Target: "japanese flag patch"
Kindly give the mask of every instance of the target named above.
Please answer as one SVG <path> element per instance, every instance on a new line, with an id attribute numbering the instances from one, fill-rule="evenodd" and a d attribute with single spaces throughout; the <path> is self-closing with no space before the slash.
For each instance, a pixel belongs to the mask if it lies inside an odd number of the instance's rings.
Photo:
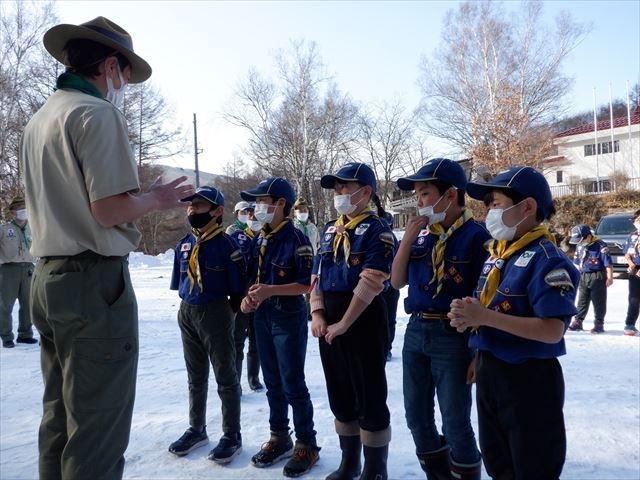
<path id="1" fill-rule="evenodd" d="M 183 243 L 181 246 L 181 252 L 183 252 L 191 250 L 191 244 L 189 243 Z"/>

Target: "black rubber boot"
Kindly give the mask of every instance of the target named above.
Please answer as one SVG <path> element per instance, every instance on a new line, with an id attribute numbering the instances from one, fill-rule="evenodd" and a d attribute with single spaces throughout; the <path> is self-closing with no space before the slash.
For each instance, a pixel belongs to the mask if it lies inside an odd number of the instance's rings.
<path id="1" fill-rule="evenodd" d="M 481 478 L 482 463 L 480 461 L 474 464 L 459 464 L 454 461 L 451 461 L 451 477 L 455 480 L 480 480 Z"/>
<path id="2" fill-rule="evenodd" d="M 372 447 L 364 445 L 363 447 L 364 455 L 364 467 L 359 480 L 388 480 L 387 469 L 388 445 L 380 447 Z"/>
<path id="3" fill-rule="evenodd" d="M 342 452 L 341 462 L 337 470 L 326 477 L 326 480 L 351 480 L 359 476 L 361 472 L 361 456 L 362 446 L 359 434 L 354 436 L 348 436 L 340 435 L 339 438 L 340 447 Z"/>
<path id="4" fill-rule="evenodd" d="M 254 391 L 260 391 L 264 388 L 259 379 L 260 364 L 258 356 L 253 354 L 247 353 L 247 369 L 248 381 L 250 388 Z"/>
<path id="5" fill-rule="evenodd" d="M 417 455 L 422 469 L 426 474 L 426 478 L 429 480 L 451 480 L 450 447 L 446 443 L 444 437 L 441 437 L 441 441 L 442 447 L 437 450 Z"/>

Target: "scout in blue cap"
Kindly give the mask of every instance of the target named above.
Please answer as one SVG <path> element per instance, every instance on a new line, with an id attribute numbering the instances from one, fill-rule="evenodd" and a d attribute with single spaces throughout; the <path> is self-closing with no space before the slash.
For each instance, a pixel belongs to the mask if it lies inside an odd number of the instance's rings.
<path id="1" fill-rule="evenodd" d="M 234 311 L 238 311 L 246 287 L 244 258 L 236 242 L 225 233 L 221 224 L 224 208 L 224 195 L 213 186 L 203 186 L 181 201 L 191 203 L 187 208 L 187 218 L 192 228 L 190 233 L 180 240 L 175 250 L 173 271 L 170 288 L 178 291 L 181 301 L 178 313 L 178 320 L 189 383 L 189 427 L 183 435 L 169 446 L 169 452 L 179 456 L 184 456 L 196 448 L 208 443 L 206 409 L 210 363 L 213 370 L 221 400 L 223 434 L 218 444 L 209 454 L 208 458 L 217 463 L 226 464 L 242 452 L 242 443 L 240 428 L 240 389 L 235 363 L 233 328 Z"/>
<path id="2" fill-rule="evenodd" d="M 403 392 L 405 400 L 405 416 L 414 441 L 419 462 L 429 478 L 453 478 L 480 479 L 481 461 L 470 419 L 471 389 L 467 374 L 473 354 L 468 346 L 469 332 L 457 333 L 449 324 L 448 314 L 450 304 L 454 299 L 472 295 L 478 281 L 486 256 L 485 243 L 490 237 L 485 228 L 474 220 L 465 205 L 466 173 L 457 162 L 441 157 L 429 161 L 414 174 L 397 180 L 398 187 L 403 190 L 415 190 L 419 215 L 409 221 L 393 263 L 391 282 L 397 290 L 408 284 L 408 295 L 405 301 L 405 312 L 411 316 L 405 332 L 402 360 L 403 364 Z M 436 394 L 442 417 L 442 432 L 447 434 L 445 443 L 435 427 L 435 400 Z"/>
<path id="3" fill-rule="evenodd" d="M 313 405 L 305 382 L 304 367 L 307 347 L 308 315 L 303 293 L 308 292 L 313 261 L 313 250 L 307 237 L 295 227 L 288 217 L 295 199 L 294 190 L 284 178 L 272 177 L 259 183 L 255 188 L 241 192 L 243 200 L 256 202 L 254 214 L 258 221 L 263 222 L 263 229 L 254 238 L 251 244 L 248 263 L 249 290 L 242 302 L 241 308 L 243 313 L 254 313 L 255 334 L 270 410 L 269 419 L 271 434 L 269 439 L 250 460 L 255 467 L 266 467 L 290 455 L 293 449 L 293 457 L 284 465 L 283 474 L 289 477 L 297 477 L 309 471 L 319 458 L 313 419 Z M 292 407 L 296 441 L 294 446 L 289 431 L 289 421 L 287 413 L 289 405 Z"/>
<path id="4" fill-rule="evenodd" d="M 361 478 L 387 478 L 386 462 L 391 435 L 385 369 L 389 333 L 385 302 L 382 293 L 388 278 L 395 249 L 395 240 L 375 192 L 376 184 L 374 170 L 362 163 L 349 163 L 334 173 L 321 177 L 321 187 L 334 190 L 334 205 L 339 215 L 338 219 L 328 222 L 321 236 L 319 251 L 315 258 L 312 283 L 315 287 L 311 290 L 312 334 L 319 339 L 319 346 L 330 405 L 334 415 L 342 456 L 340 467 L 330 478 L 352 478 L 360 475 L 361 455 L 364 446 L 365 463 Z M 371 199 L 378 206 L 377 214 L 369 209 Z"/>
<path id="5" fill-rule="evenodd" d="M 568 327 L 573 331 L 582 331 L 584 319 L 588 313 L 590 303 L 593 303 L 595 318 L 591 333 L 603 333 L 607 302 L 607 288 L 613 284 L 613 264 L 607 243 L 600 239 L 592 233 L 590 227 L 584 224 L 579 224 L 572 228 L 569 243 L 577 245 L 574 257 L 574 262 L 581 274 L 578 293 L 577 315 Z"/>
<path id="6" fill-rule="evenodd" d="M 490 255 L 483 268 L 474 296 L 453 300 L 449 316 L 452 325 L 461 333 L 471 326 L 474 332 L 470 337 L 470 346 L 478 351 L 476 365 L 476 391 L 480 445 L 486 470 L 491 478 L 560 478 L 566 455 L 566 438 L 563 411 L 565 389 L 561 366 L 556 357 L 566 354 L 564 333 L 576 311 L 574 303 L 580 274 L 562 251 L 556 247 L 554 238 L 542 222 L 555 213 L 549 187 L 543 175 L 530 167 L 516 166 L 502 172 L 489 182 L 472 182 L 467 185 L 467 192 L 474 198 L 483 199 L 488 208 L 487 226 L 494 239 L 488 246 Z"/>

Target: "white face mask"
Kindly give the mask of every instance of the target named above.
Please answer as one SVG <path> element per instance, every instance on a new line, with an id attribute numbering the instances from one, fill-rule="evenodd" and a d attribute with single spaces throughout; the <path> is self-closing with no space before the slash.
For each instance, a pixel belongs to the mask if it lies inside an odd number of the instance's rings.
<path id="1" fill-rule="evenodd" d="M 420 216 L 424 216 L 428 217 L 428 225 L 431 225 L 442 222 L 446 216 L 446 212 L 451 205 L 451 201 L 444 211 L 438 213 L 434 213 L 434 207 L 441 201 L 443 197 L 441 197 L 434 203 L 436 204 L 417 209 Z"/>
<path id="2" fill-rule="evenodd" d="M 486 225 L 487 229 L 493 238 L 499 241 L 503 240 L 508 241 L 512 240 L 514 238 L 517 228 L 526 218 L 521 219 L 517 224 L 511 227 L 504 224 L 503 219 L 503 213 L 513 208 L 519 204 L 517 204 L 505 209 L 497 209 L 499 208 L 490 209 L 486 218 Z"/>
<path id="3" fill-rule="evenodd" d="M 335 195 L 334 198 L 334 207 L 339 215 L 347 215 L 351 213 L 357 209 L 357 203 L 352 205 L 351 200 L 352 196 L 359 192 L 363 187 L 362 187 L 351 194 Z"/>
<path id="4" fill-rule="evenodd" d="M 239 214 L 237 218 L 239 222 L 243 224 L 247 224 L 248 220 L 248 215 L 246 214 Z"/>
<path id="5" fill-rule="evenodd" d="M 274 212 L 269 213 L 268 209 L 275 206 L 263 203 L 260 203 L 255 206 L 254 214 L 257 220 L 263 224 L 268 224 L 272 222 L 274 216 Z"/>
<path id="6" fill-rule="evenodd" d="M 306 222 L 308 219 L 309 213 L 307 212 L 296 212 L 296 216 L 299 221 L 302 222 Z"/>
<path id="7" fill-rule="evenodd" d="M 249 228 L 253 231 L 255 232 L 259 232 L 262 228 L 262 223 L 256 220 L 249 220 L 248 223 Z"/>
<path id="8" fill-rule="evenodd" d="M 634 226 L 638 232 L 639 230 L 640 232 L 640 222 L 636 222 L 635 221 Z"/>
<path id="9" fill-rule="evenodd" d="M 27 219 L 27 213 L 26 209 L 20 209 L 16 211 L 16 218 L 19 220 L 23 221 Z"/>
<path id="10" fill-rule="evenodd" d="M 116 108 L 121 109 L 124 103 L 124 97 L 127 84 L 124 80 L 119 65 L 117 67 L 119 79 L 121 83 L 121 87 L 115 90 L 113 82 L 110 75 L 107 75 L 106 79 L 107 83 L 107 89 L 106 100 L 113 104 Z"/>

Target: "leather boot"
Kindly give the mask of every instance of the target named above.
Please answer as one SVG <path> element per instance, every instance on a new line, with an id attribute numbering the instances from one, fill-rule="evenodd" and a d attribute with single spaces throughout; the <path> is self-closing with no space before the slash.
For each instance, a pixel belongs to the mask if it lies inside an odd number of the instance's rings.
<path id="1" fill-rule="evenodd" d="M 387 469 L 388 445 L 380 447 L 374 447 L 363 445 L 364 457 L 364 467 L 359 480 L 388 480 Z"/>
<path id="2" fill-rule="evenodd" d="M 480 461 L 474 464 L 460 464 L 452 460 L 451 463 L 451 478 L 454 480 L 480 480 L 481 478 L 482 463 Z"/>
<path id="3" fill-rule="evenodd" d="M 247 368 L 248 382 L 251 390 L 256 391 L 260 391 L 264 388 L 259 379 L 259 375 L 260 367 L 259 357 L 255 354 L 247 353 Z"/>
<path id="4" fill-rule="evenodd" d="M 337 470 L 326 477 L 326 480 L 351 480 L 359 476 L 361 472 L 361 456 L 362 446 L 359 434 L 354 436 L 349 436 L 339 435 L 339 441 L 342 454 L 341 462 Z"/>
<path id="5" fill-rule="evenodd" d="M 445 439 L 441 435 L 441 442 L 442 446 L 437 450 L 421 454 L 417 454 L 421 467 L 426 474 L 426 478 L 429 480 L 452 480 L 450 460 L 450 447 L 446 443 Z"/>

